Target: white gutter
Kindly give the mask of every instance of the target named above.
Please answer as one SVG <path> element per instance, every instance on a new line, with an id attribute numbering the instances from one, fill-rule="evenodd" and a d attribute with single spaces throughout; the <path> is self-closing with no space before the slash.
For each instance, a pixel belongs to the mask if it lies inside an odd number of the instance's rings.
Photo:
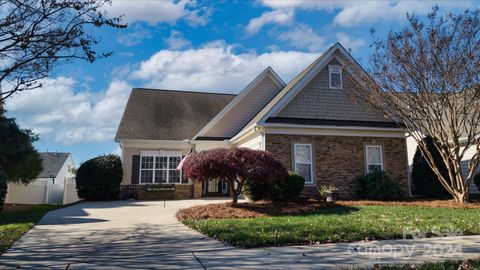
<path id="1" fill-rule="evenodd" d="M 237 140 L 242 137 L 248 133 L 254 131 L 252 132 L 256 132 L 256 130 L 255 130 L 258 125 L 256 124 L 252 125 L 251 127 L 244 130 L 239 133 L 230 139 L 229 142 L 232 143 L 232 142 Z"/>

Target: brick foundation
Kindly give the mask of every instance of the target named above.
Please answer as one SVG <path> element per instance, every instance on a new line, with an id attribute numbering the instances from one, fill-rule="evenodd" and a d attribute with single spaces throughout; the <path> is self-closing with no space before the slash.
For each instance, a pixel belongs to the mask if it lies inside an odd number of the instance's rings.
<path id="1" fill-rule="evenodd" d="M 293 147 L 294 143 L 307 143 L 312 144 L 312 151 L 314 163 L 314 184 L 305 186 L 303 194 L 309 197 L 318 195 L 317 187 L 321 185 L 328 185 L 333 184 L 339 189 L 336 193 L 337 199 L 353 199 L 357 198 L 358 190 L 357 177 L 365 174 L 365 145 L 381 145 L 383 150 L 384 166 L 385 171 L 391 174 L 394 178 L 398 178 L 405 190 L 408 191 L 407 156 L 406 141 L 402 138 L 349 137 L 345 136 L 330 136 L 266 134 L 266 150 L 271 152 L 275 158 L 282 162 L 289 170 L 293 170 Z"/>

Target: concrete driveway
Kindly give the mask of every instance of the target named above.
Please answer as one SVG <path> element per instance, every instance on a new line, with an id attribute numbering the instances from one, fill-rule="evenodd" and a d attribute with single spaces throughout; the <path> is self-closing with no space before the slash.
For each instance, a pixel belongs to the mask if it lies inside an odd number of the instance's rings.
<path id="1" fill-rule="evenodd" d="M 370 267 L 375 263 L 409 263 L 430 260 L 463 259 L 480 256 L 480 236 L 448 238 L 350 243 L 332 244 L 316 246 L 302 246 L 249 249 L 236 249 L 209 238 L 182 225 L 174 218 L 178 209 L 196 205 L 225 201 L 208 199 L 159 202 L 120 201 L 108 202 L 87 202 L 50 212 L 6 253 L 0 257 L 0 269 L 7 269 L 335 269 L 346 266 L 355 266 Z M 460 253 L 449 251 L 444 255 L 435 257 L 431 252 L 431 247 L 457 247 L 460 243 Z M 373 247 L 375 253 L 363 251 Z M 407 253 L 412 253 L 412 257 L 406 258 Z M 400 248 L 392 253 L 392 247 Z"/>

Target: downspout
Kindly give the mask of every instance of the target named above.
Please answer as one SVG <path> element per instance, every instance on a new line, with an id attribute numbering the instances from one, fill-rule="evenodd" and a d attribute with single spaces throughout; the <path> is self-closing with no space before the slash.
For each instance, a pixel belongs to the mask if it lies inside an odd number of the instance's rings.
<path id="1" fill-rule="evenodd" d="M 255 125 L 253 128 L 253 129 L 255 133 L 259 133 L 261 136 L 261 150 L 265 151 L 266 150 L 265 139 L 265 133 L 262 126 Z"/>

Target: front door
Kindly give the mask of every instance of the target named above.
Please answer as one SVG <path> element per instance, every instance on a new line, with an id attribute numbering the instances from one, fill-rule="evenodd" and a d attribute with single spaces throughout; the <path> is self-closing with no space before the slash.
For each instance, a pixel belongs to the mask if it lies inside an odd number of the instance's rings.
<path id="1" fill-rule="evenodd" d="M 229 192 L 228 185 L 227 181 L 221 180 L 211 180 L 202 183 L 202 194 L 204 197 L 213 196 L 229 196 Z"/>

